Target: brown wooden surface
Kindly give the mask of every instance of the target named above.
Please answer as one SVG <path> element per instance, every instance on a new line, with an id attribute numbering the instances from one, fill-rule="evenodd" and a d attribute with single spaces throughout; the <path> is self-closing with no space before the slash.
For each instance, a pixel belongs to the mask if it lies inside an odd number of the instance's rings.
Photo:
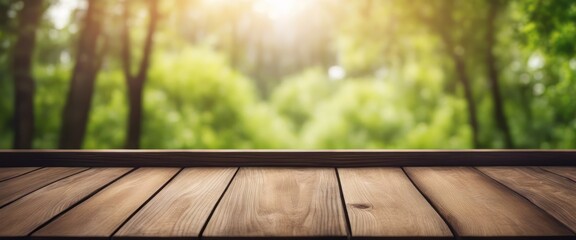
<path id="1" fill-rule="evenodd" d="M 514 236 L 528 237 L 541 236 L 570 236 L 574 234 L 555 219 L 528 201 L 492 179 L 482 174 L 477 169 L 462 167 L 449 167 L 445 168 L 431 167 L 416 167 L 412 168 L 406 168 L 406 172 L 422 192 L 427 196 L 455 230 L 460 237 L 491 237 Z"/>
<path id="2" fill-rule="evenodd" d="M 60 167 L 64 166 L 77 167 L 220 167 L 355 167 L 416 166 L 576 166 L 576 150 L 319 150 L 313 151 L 291 150 L 164 150 L 0 150 L 0 167 Z"/>
<path id="3" fill-rule="evenodd" d="M 21 167 L 19 168 L 0 168 L 0 181 L 2 181 L 15 177 L 25 174 L 34 170 L 39 169 L 36 167 Z"/>
<path id="4" fill-rule="evenodd" d="M 129 171 L 129 168 L 116 168 L 114 169 L 91 169 L 69 177 L 40 189 L 5 207 L 0 210 L 0 218 L 3 222 L 0 227 L 0 237 L 13 236 L 26 236 L 38 227 L 58 214 L 98 189 Z"/>
<path id="5" fill-rule="evenodd" d="M 576 181 L 576 167 L 543 167 L 543 169 L 554 173 L 570 179 L 573 181 Z"/>
<path id="6" fill-rule="evenodd" d="M 355 168 L 351 169 L 338 169 L 339 174 L 352 232 L 352 237 L 452 237 L 450 230 L 439 215 L 413 185 L 400 168 Z"/>
<path id="7" fill-rule="evenodd" d="M 194 168 L 190 169 L 185 169 L 142 209 L 115 234 L 113 238 L 122 237 L 198 237 L 202 228 L 206 222 L 211 211 L 234 175 L 236 168 Z"/>
<path id="8" fill-rule="evenodd" d="M 44 168 L 46 169 L 41 169 L 22 176 L 5 181 L 0 183 L 0 206 L 3 206 L 25 195 L 49 184 L 53 182 L 84 170 L 87 168 Z"/>
<path id="9" fill-rule="evenodd" d="M 277 168 L 241 168 L 214 213 L 208 224 L 203 236 L 208 238 L 215 237 L 229 238 L 238 237 L 310 237 L 347 238 L 346 225 L 344 213 L 341 202 L 336 174 L 334 169 L 303 168 L 299 169 Z"/>
<path id="10" fill-rule="evenodd" d="M 31 235 L 34 237 L 100 237 L 105 238 L 110 237 L 117 228 L 135 211 L 172 177 L 179 171 L 175 168 L 140 168 L 118 180 L 89 199 L 64 214 L 49 224 Z"/>
<path id="11" fill-rule="evenodd" d="M 559 220 L 574 231 L 576 231 L 576 183 L 568 179 L 556 175 L 536 167 L 517 167 L 513 168 L 505 167 L 484 167 L 479 169 L 486 174 L 502 183 L 527 198 L 536 205 L 543 209 Z"/>
<path id="12" fill-rule="evenodd" d="M 540 167 L 405 167 L 410 179 L 398 168 L 356 168 L 338 169 L 338 176 L 335 168 L 241 168 L 234 177 L 236 167 L 226 168 L 187 168 L 178 173 L 179 168 L 144 168 L 128 173 L 126 169 L 45 168 L 0 182 L 0 196 L 18 196 L 0 210 L 0 237 L 25 237 L 33 231 L 32 238 L 108 238 L 112 235 L 133 238 L 197 238 L 199 234 L 208 239 L 253 238 L 327 239 L 342 238 L 362 239 L 401 238 L 407 239 L 449 237 L 450 232 L 442 222 L 448 223 L 456 238 L 521 238 L 525 237 L 554 238 L 576 238 L 573 230 L 576 183 L 565 176 L 575 167 L 558 168 Z"/>

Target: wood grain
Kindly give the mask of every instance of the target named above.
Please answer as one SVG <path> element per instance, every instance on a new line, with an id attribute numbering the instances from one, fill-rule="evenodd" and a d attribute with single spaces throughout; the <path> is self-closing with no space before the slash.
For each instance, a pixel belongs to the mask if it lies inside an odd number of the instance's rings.
<path id="1" fill-rule="evenodd" d="M 39 169 L 36 167 L 21 167 L 19 168 L 0 168 L 0 181 L 2 181 L 19 176 L 25 174 L 34 170 Z"/>
<path id="2" fill-rule="evenodd" d="M 227 238 L 242 237 L 246 238 L 259 237 L 309 237 L 346 238 L 346 225 L 335 170 L 331 169 L 305 168 L 296 169 L 282 168 L 242 168 L 238 172 L 210 220 L 202 237 L 210 238 L 214 237 Z"/>
<path id="3" fill-rule="evenodd" d="M 113 238 L 122 237 L 182 237 L 195 238 L 199 236 L 200 232 L 212 210 L 236 171 L 236 168 L 192 168 L 185 169 L 172 181 L 142 209 L 115 234 Z"/>
<path id="4" fill-rule="evenodd" d="M 349 168 L 347 169 L 338 169 L 351 227 L 353 237 L 452 237 L 450 230 L 439 215 L 413 185 L 400 168 Z"/>
<path id="5" fill-rule="evenodd" d="M 22 176 L 5 181 L 0 183 L 0 206 L 4 206 L 9 203 L 27 194 L 45 186 L 53 182 L 84 170 L 87 168 L 44 168 L 46 169 L 41 169 Z"/>
<path id="6" fill-rule="evenodd" d="M 460 237 L 531 237 L 554 236 L 571 236 L 572 232 L 550 216 L 527 200 L 472 168 L 460 167 L 418 167 L 405 169 L 409 176 L 424 194 L 428 197 Z"/>
<path id="7" fill-rule="evenodd" d="M 486 174 L 519 193 L 563 223 L 574 231 L 576 231 L 576 183 L 570 180 L 546 171 L 536 167 L 484 167 L 479 169 Z"/>
<path id="8" fill-rule="evenodd" d="M 576 181 L 576 167 L 543 167 L 543 169 L 554 173 L 570 179 L 573 181 Z"/>
<path id="9" fill-rule="evenodd" d="M 110 237 L 117 228 L 136 210 L 173 176 L 179 171 L 175 168 L 140 168 L 120 179 L 96 194 L 92 197 L 64 214 L 49 224 L 31 235 L 34 237 Z"/>
<path id="10" fill-rule="evenodd" d="M 366 167 L 405 166 L 576 166 L 576 150 L 317 150 L 313 151 L 287 150 L 164 150 L 0 150 L 0 167 L 59 167 L 66 166 L 77 167 L 81 166 L 94 167 Z"/>
<path id="11" fill-rule="evenodd" d="M 0 237 L 5 237 L 26 236 L 39 226 L 106 184 L 119 177 L 130 170 L 129 168 L 116 168 L 114 169 L 91 169 L 69 177 L 40 189 L 24 197 L 0 210 L 0 218 L 4 222 L 0 226 Z"/>

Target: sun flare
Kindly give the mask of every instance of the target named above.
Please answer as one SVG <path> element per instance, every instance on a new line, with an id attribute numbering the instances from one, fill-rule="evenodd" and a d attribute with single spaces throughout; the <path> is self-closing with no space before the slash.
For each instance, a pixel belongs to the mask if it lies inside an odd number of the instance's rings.
<path id="1" fill-rule="evenodd" d="M 275 21 L 282 21 L 289 20 L 293 18 L 304 9 L 306 8 L 308 1 L 296 0 L 258 0 L 252 5 L 252 10 L 257 13 L 262 14 Z"/>

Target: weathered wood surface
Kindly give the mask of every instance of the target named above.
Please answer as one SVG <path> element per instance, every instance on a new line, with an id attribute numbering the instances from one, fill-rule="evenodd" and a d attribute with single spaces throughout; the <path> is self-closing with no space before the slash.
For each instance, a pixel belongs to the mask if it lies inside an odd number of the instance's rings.
<path id="1" fill-rule="evenodd" d="M 543 169 L 554 173 L 570 179 L 576 182 L 576 167 L 543 167 Z"/>
<path id="2" fill-rule="evenodd" d="M 353 168 L 351 169 L 338 169 L 344 197 L 352 231 L 352 236 L 358 237 L 452 237 L 450 230 L 438 214 L 418 191 L 400 168 Z"/>
<path id="3" fill-rule="evenodd" d="M 0 229 L 0 237 L 13 236 L 25 236 L 29 234 L 38 227 L 49 220 L 95 191 L 129 171 L 129 168 L 118 168 L 114 169 L 91 169 L 69 177 L 40 189 L 5 207 L 0 210 L 0 217 L 3 226 Z"/>
<path id="4" fill-rule="evenodd" d="M 427 167 L 416 167 L 414 168 L 406 168 L 407 173 L 421 191 L 426 195 L 461 237 L 499 237 L 503 236 L 524 237 L 563 236 L 573 236 L 572 232 L 546 213 L 522 197 L 516 194 L 497 182 L 482 174 L 477 169 L 462 167 L 443 168 Z"/>
<path id="5" fill-rule="evenodd" d="M 249 237 L 312 237 L 347 238 L 346 225 L 335 169 L 303 168 L 299 169 L 257 168 L 241 168 L 212 216 L 203 235 L 204 238 Z"/>
<path id="6" fill-rule="evenodd" d="M 0 182 L 5 180 L 9 179 L 28 173 L 37 169 L 39 168 L 35 167 L 21 167 L 19 168 L 0 168 Z"/>
<path id="7" fill-rule="evenodd" d="M 576 150 L 337 150 L 297 151 L 249 150 L 83 150 L 0 150 L 0 167 L 61 167 L 65 166 L 72 167 L 350 167 L 421 166 L 567 166 L 576 166 Z"/>
<path id="8" fill-rule="evenodd" d="M 58 180 L 85 170 L 87 168 L 44 168 L 46 169 L 41 169 L 22 176 L 5 181 L 0 183 L 0 207 L 4 206 L 9 203 L 29 193 L 54 182 Z"/>
<path id="9" fill-rule="evenodd" d="M 97 237 L 106 238 L 110 237 L 117 228 L 133 213 L 171 178 L 179 171 L 175 168 L 140 168 L 122 178 L 87 200 L 64 214 L 36 232 L 31 235 L 34 237 Z"/>
<path id="10" fill-rule="evenodd" d="M 242 168 L 141 168 L 131 171 L 127 169 L 43 168 L 0 182 L 0 196 L 15 197 L 0 208 L 0 238 L 96 238 L 100 239 L 119 238 L 145 239 L 153 238 L 251 239 L 255 238 L 294 239 L 379 239 L 450 238 L 452 232 L 455 238 L 557 238 L 574 239 L 574 203 L 576 183 L 565 175 L 573 169 L 540 167 L 430 167 L 386 168 Z"/>
<path id="11" fill-rule="evenodd" d="M 235 168 L 193 168 L 184 170 L 156 196 L 115 234 L 113 238 L 130 237 L 198 237 L 202 228 L 206 222 L 211 211 L 229 183 L 237 169 Z"/>
<path id="12" fill-rule="evenodd" d="M 549 213 L 574 231 L 576 231 L 576 183 L 568 179 L 556 175 L 536 167 L 517 167 L 513 168 L 505 167 L 482 167 L 481 171 L 519 193 L 541 208 Z"/>

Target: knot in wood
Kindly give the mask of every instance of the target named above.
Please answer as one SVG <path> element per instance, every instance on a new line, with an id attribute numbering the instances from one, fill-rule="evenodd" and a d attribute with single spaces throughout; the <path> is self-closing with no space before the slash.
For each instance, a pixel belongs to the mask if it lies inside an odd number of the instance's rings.
<path id="1" fill-rule="evenodd" d="M 367 209 L 371 207 L 369 204 L 358 203 L 349 204 L 352 206 L 352 207 L 360 209 Z"/>

